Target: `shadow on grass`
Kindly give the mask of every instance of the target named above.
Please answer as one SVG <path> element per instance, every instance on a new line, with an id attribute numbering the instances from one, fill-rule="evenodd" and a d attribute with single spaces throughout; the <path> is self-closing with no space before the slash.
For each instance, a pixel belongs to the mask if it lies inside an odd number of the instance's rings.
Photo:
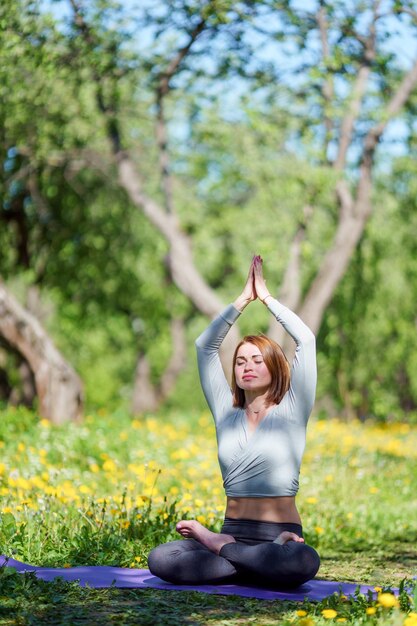
<path id="1" fill-rule="evenodd" d="M 48 597 L 43 596 L 36 598 L 36 594 L 30 594 L 19 598 L 8 606 L 0 607 L 0 625 L 5 626 L 13 625 L 26 626 L 100 626 L 109 624 L 132 626 L 139 624 L 157 626 L 201 625 L 211 623 L 231 626 L 252 623 L 263 626 L 286 622 L 285 614 L 299 608 L 299 603 L 271 601 L 263 601 L 232 596 L 211 596 L 194 592 L 184 592 L 149 590 L 121 590 L 117 589 L 97 590 L 79 589 L 79 594 L 72 590 L 64 596 L 60 593 L 50 593 Z"/>

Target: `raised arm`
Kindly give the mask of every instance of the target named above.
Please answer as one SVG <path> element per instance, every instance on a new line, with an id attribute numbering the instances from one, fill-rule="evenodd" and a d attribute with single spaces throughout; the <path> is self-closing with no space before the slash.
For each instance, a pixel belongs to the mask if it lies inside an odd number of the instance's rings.
<path id="1" fill-rule="evenodd" d="M 254 270 L 254 284 L 257 296 L 265 305 L 296 343 L 296 349 L 291 372 L 291 380 L 288 398 L 294 415 L 306 421 L 310 414 L 314 403 L 317 379 L 317 372 L 315 342 L 315 336 L 303 321 L 293 312 L 271 296 L 264 280 L 262 269 L 262 261 L 259 257 L 255 257 Z"/>
<path id="2" fill-rule="evenodd" d="M 235 302 L 227 307 L 218 317 L 214 319 L 205 331 L 200 335 L 196 341 L 197 356 L 200 379 L 203 391 L 210 409 L 217 423 L 232 405 L 232 396 L 231 391 L 223 371 L 219 355 L 220 346 L 231 327 L 245 307 L 256 298 L 254 290 L 254 278 L 253 273 L 254 261 L 252 261 L 244 289 Z"/>

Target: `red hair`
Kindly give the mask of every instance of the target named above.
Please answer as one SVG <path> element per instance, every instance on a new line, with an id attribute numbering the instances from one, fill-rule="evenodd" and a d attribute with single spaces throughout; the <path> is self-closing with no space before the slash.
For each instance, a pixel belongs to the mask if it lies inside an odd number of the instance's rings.
<path id="1" fill-rule="evenodd" d="M 246 343 L 251 343 L 259 349 L 263 357 L 266 366 L 271 376 L 271 384 L 266 399 L 267 402 L 273 404 L 279 404 L 290 386 L 290 367 L 287 359 L 281 347 L 274 341 L 263 334 L 253 335 L 245 336 L 236 347 L 233 358 L 232 382 L 233 406 L 243 408 L 245 404 L 245 392 L 236 384 L 235 369 L 236 361 L 239 348 Z"/>

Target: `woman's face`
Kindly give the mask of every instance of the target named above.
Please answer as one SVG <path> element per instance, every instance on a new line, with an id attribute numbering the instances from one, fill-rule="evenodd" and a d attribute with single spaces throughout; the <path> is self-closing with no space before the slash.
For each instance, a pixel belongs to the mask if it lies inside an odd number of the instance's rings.
<path id="1" fill-rule="evenodd" d="M 250 343 L 243 343 L 239 348 L 236 358 L 234 371 L 237 385 L 244 391 L 266 391 L 270 386 L 272 379 L 271 375 L 265 363 L 261 352 L 258 347 Z"/>

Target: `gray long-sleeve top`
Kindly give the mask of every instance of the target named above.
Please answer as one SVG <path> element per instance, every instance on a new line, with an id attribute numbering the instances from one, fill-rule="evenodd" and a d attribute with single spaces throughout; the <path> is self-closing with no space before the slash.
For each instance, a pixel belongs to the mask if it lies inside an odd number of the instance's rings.
<path id="1" fill-rule="evenodd" d="M 198 363 L 201 383 L 207 401 L 215 421 L 218 446 L 218 454 L 226 495 L 230 497 L 260 497 L 293 496 L 298 492 L 300 467 L 305 445 L 307 422 L 314 403 L 317 376 L 316 369 L 315 336 L 297 315 L 273 298 L 269 298 L 267 304 L 270 311 L 295 341 L 296 349 L 291 371 L 291 380 L 289 389 L 279 404 L 271 408 L 257 427 L 253 434 L 249 433 L 246 414 L 243 408 L 233 407 L 232 394 L 224 374 L 219 357 L 219 349 L 223 340 L 240 313 L 233 305 L 229 305 L 209 326 L 196 341 Z"/>

